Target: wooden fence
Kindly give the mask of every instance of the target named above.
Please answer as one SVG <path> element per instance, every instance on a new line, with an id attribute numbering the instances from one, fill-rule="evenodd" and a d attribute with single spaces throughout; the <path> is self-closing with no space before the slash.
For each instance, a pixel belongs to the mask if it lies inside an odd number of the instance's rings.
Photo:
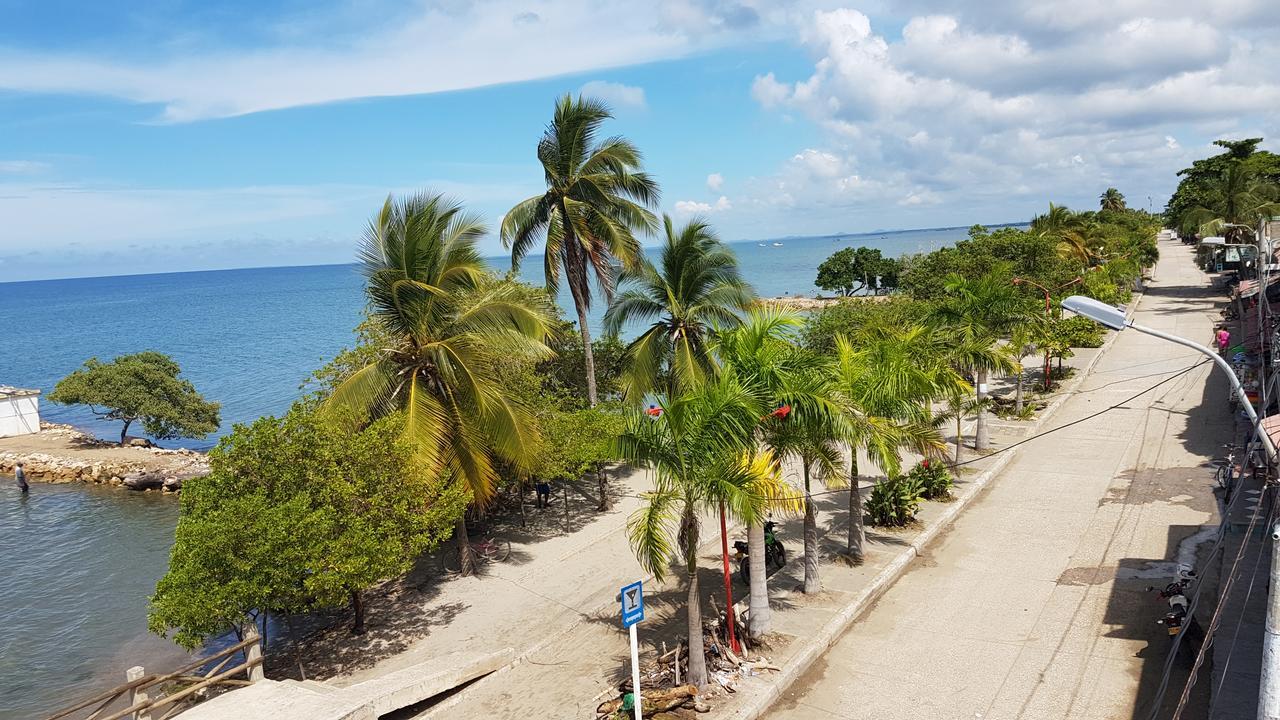
<path id="1" fill-rule="evenodd" d="M 125 683 L 47 716 L 46 720 L 119 720 L 127 717 L 131 720 L 166 720 L 185 709 L 180 702 L 200 691 L 213 686 L 243 686 L 264 679 L 261 640 L 255 627 L 251 625 L 245 629 L 243 640 L 210 656 L 203 657 L 174 671 L 160 675 L 147 675 L 141 665 L 127 670 Z M 111 710 L 123 697 L 130 704 L 122 709 Z M 244 660 L 238 664 L 228 667 L 242 650 Z M 200 675 L 200 669 L 211 664 L 211 668 Z M 233 678 L 238 673 L 244 673 L 245 679 Z"/>

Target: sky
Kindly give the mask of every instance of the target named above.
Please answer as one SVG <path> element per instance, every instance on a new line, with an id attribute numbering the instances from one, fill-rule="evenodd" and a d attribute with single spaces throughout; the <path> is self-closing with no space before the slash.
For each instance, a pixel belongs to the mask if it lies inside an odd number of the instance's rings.
<path id="1" fill-rule="evenodd" d="M 426 190 L 449 193 L 496 226 L 506 209 L 544 187 L 533 151 L 558 95 L 581 92 L 607 101 L 615 113 L 606 130 L 633 139 L 662 188 L 661 210 L 680 220 L 707 217 L 725 240 L 1025 221 L 1052 202 L 1087 209 L 1108 186 L 1119 187 L 1133 206 L 1160 209 L 1176 184 L 1176 171 L 1211 152 L 1213 139 L 1263 136 L 1274 151 L 1280 115 L 1280 49 L 1273 0 L 844 0 L 518 0 L 315 0 L 71 2 L 64 0 L 0 0 L 0 281 L 237 267 L 350 262 L 365 225 L 387 195 Z M 501 241 L 491 234 L 481 249 L 500 255 Z"/>

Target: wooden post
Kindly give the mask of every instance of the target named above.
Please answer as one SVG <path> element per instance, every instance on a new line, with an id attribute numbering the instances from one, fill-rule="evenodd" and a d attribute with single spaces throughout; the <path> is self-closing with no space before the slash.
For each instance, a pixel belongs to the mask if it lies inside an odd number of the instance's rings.
<path id="1" fill-rule="evenodd" d="M 568 481 L 562 481 L 563 489 L 563 494 L 565 514 L 565 531 L 566 533 L 570 531 L 570 514 L 568 490 Z"/>
<path id="2" fill-rule="evenodd" d="M 132 689 L 130 693 L 130 707 L 150 700 L 149 695 L 144 687 L 140 686 Z M 140 679 L 145 675 L 145 669 L 141 666 L 135 666 L 126 670 L 126 682 L 131 682 Z M 135 712 L 132 716 L 133 720 L 151 720 L 152 716 L 149 707 Z"/>
<path id="3" fill-rule="evenodd" d="M 265 673 L 262 661 L 262 650 L 261 641 L 257 629 L 256 623 L 247 623 L 242 628 L 242 632 L 246 640 L 253 639 L 258 640 L 245 648 L 246 663 L 256 663 L 247 669 L 248 681 L 257 682 L 265 679 Z"/>

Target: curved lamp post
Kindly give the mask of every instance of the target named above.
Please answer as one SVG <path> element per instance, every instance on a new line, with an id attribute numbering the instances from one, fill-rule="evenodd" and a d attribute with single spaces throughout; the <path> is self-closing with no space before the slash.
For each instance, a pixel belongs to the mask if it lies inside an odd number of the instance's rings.
<path id="1" fill-rule="evenodd" d="M 1127 319 L 1124 310 L 1084 296 L 1071 296 L 1061 302 L 1063 308 L 1118 331 L 1128 328 L 1195 350 L 1207 356 L 1225 373 L 1240 404 L 1251 423 L 1255 434 L 1267 454 L 1269 463 L 1276 461 L 1276 449 L 1269 436 L 1262 428 L 1255 411 L 1230 365 L 1213 349 L 1190 340 L 1139 325 Z M 1271 562 L 1272 589 L 1268 601 L 1258 707 L 1258 720 L 1275 720 L 1280 717 L 1280 586 L 1276 585 L 1280 578 L 1280 524 L 1272 529 L 1273 547 Z"/>

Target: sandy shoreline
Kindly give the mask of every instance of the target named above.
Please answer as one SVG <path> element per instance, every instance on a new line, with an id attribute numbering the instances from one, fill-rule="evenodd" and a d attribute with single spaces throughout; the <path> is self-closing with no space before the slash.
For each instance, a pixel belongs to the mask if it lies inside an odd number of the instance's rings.
<path id="1" fill-rule="evenodd" d="M 12 475 L 17 462 L 22 461 L 28 480 L 44 482 L 81 482 L 101 484 L 123 485 L 127 477 L 153 473 L 164 479 L 180 480 L 208 473 L 208 459 L 204 453 L 192 450 L 133 447 L 125 447 L 99 440 L 68 425 L 42 423 L 40 433 L 0 438 L 0 473 Z"/>

